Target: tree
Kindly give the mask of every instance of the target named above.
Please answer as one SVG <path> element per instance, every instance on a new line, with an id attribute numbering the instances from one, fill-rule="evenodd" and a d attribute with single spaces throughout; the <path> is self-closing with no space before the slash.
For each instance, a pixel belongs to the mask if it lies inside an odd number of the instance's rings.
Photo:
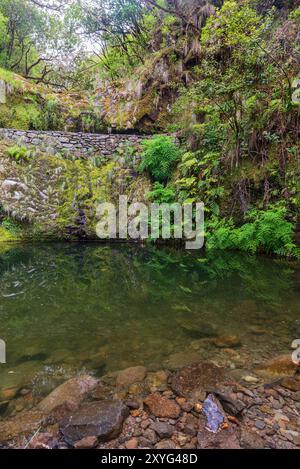
<path id="1" fill-rule="evenodd" d="M 68 81 L 79 54 L 84 55 L 83 45 L 80 45 L 81 40 L 77 32 L 81 25 L 78 21 L 78 10 L 74 1 L 64 6 L 63 14 L 56 9 L 61 2 L 51 2 L 47 5 L 42 2 L 37 2 L 30 0 L 0 0 L 0 14 L 5 18 L 6 34 L 1 34 L 2 40 L 0 61 L 2 66 L 35 81 L 64 86 Z"/>

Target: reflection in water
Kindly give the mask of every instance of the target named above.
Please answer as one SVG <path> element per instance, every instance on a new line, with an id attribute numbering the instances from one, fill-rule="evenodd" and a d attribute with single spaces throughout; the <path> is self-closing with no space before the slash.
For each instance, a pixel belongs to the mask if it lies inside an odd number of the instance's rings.
<path id="1" fill-rule="evenodd" d="M 84 368 L 93 371 L 98 375 L 130 366 L 144 364 L 152 370 L 197 358 L 210 358 L 232 368 L 250 368 L 268 356 L 289 351 L 292 342 L 300 331 L 299 319 L 300 315 L 299 269 L 285 261 L 252 257 L 235 253 L 219 253 L 210 258 L 202 254 L 126 246 L 106 246 L 94 244 L 55 244 L 51 245 L 18 246 L 9 250 L 0 257 L 0 336 L 7 344 L 7 365 L 0 366 L 0 387 L 20 385 L 42 373 L 43 376 L 60 373 L 66 376 Z"/>

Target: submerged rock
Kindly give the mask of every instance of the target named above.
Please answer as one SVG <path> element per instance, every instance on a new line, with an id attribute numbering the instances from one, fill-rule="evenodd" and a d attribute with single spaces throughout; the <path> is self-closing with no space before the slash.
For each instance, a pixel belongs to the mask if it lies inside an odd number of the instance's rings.
<path id="1" fill-rule="evenodd" d="M 205 322 L 201 323 L 199 323 L 185 322 L 180 325 L 181 327 L 188 336 L 195 339 L 202 339 L 216 337 L 218 334 L 217 328 L 213 325 Z"/>
<path id="2" fill-rule="evenodd" d="M 214 391 L 218 389 L 227 382 L 225 371 L 212 363 L 208 362 L 202 362 L 186 367 L 173 375 L 170 382 L 171 387 L 176 394 L 183 397 L 197 397 L 201 394 L 204 394 L 204 399 L 206 393 Z"/>
<path id="3" fill-rule="evenodd" d="M 147 376 L 147 378 L 146 382 L 150 389 L 160 390 L 160 391 L 168 389 L 167 388 L 168 382 L 168 378 L 170 373 L 163 370 L 162 370 L 155 373 L 152 373 Z"/>
<path id="4" fill-rule="evenodd" d="M 147 373 L 147 369 L 145 367 L 141 366 L 136 366 L 138 367 L 132 367 L 121 371 L 117 374 L 116 381 L 116 385 L 119 387 L 126 387 L 130 385 L 138 382 L 142 382 L 146 377 Z"/>
<path id="5" fill-rule="evenodd" d="M 187 349 L 187 350 L 170 355 L 164 362 L 164 366 L 168 369 L 172 370 L 176 370 L 181 369 L 181 368 L 191 364 L 197 362 L 202 359 L 201 353 L 192 349 Z"/>
<path id="6" fill-rule="evenodd" d="M 298 367 L 297 365 L 293 363 L 291 354 L 286 355 L 282 355 L 268 361 L 258 367 L 257 371 L 266 375 L 275 376 L 290 376 L 294 374 Z"/>
<path id="7" fill-rule="evenodd" d="M 300 319 L 296 319 L 298 320 L 293 321 L 290 326 L 290 331 L 294 339 L 296 339 L 300 338 Z"/>
<path id="8" fill-rule="evenodd" d="M 71 379 L 62 384 L 43 400 L 38 404 L 38 409 L 47 414 L 51 413 L 54 409 L 62 405 L 67 402 L 72 402 L 75 404 L 79 404 L 89 392 L 93 390 L 97 386 L 98 381 L 92 377 L 88 375 L 83 375 L 76 378 Z"/>
<path id="9" fill-rule="evenodd" d="M 83 404 L 78 410 L 63 422 L 60 424 L 60 429 L 66 441 L 71 445 L 87 437 L 95 437 L 102 442 L 108 441 L 115 438 L 120 434 L 124 420 L 129 414 L 129 409 L 124 405 L 122 401 L 110 401 L 102 401 Z"/>
<path id="10" fill-rule="evenodd" d="M 220 336 L 215 339 L 211 342 L 218 348 L 236 348 L 241 346 L 241 342 L 239 338 L 235 336 Z"/>

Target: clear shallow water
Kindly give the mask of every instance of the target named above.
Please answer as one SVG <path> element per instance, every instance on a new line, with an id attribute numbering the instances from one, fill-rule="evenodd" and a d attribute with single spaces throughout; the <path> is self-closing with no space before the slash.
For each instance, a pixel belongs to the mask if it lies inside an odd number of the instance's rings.
<path id="1" fill-rule="evenodd" d="M 109 372 L 136 365 L 144 365 L 153 370 L 201 359 L 210 359 L 235 370 L 250 370 L 266 358 L 289 351 L 293 340 L 300 337 L 300 269 L 295 264 L 263 257 L 257 258 L 235 253 L 218 253 L 210 257 L 197 253 L 178 252 L 164 249 L 135 247 L 126 245 L 108 246 L 93 244 L 20 245 L 0 252 L 0 337 L 7 343 L 7 365 L 0 365 L 0 392 L 10 387 L 21 387 L 33 382 L 41 393 L 47 393 L 53 384 L 83 370 L 91 371 L 100 376 Z M 218 348 L 214 342 L 218 336 L 234 336 L 241 344 L 233 349 Z"/>

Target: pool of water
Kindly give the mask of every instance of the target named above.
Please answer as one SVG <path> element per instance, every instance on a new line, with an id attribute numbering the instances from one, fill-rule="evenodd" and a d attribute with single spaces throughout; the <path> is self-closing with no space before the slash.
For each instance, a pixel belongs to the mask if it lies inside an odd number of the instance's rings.
<path id="1" fill-rule="evenodd" d="M 7 388 L 25 386 L 33 382 L 42 394 L 48 391 L 49 380 L 62 380 L 84 369 L 98 376 L 134 365 L 144 365 L 153 370 L 179 366 L 197 359 L 209 359 L 235 370 L 248 371 L 267 358 L 290 351 L 292 341 L 300 337 L 300 270 L 298 265 L 286 261 L 262 257 L 258 258 L 236 253 L 216 253 L 210 255 L 163 249 L 122 245 L 110 246 L 94 244 L 48 244 L 42 245 L 20 245 L 0 250 L 0 336 L 7 344 L 7 365 L 0 365 L 0 391 Z"/>

